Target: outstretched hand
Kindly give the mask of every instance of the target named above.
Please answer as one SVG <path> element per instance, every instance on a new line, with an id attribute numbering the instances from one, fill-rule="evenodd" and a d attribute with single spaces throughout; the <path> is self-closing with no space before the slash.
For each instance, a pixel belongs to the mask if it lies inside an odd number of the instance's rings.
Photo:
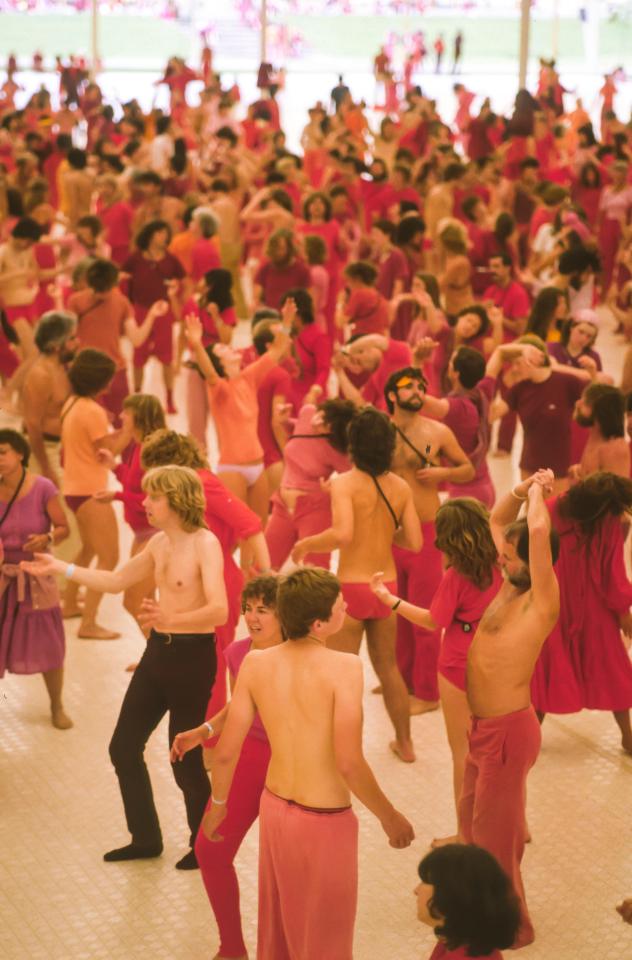
<path id="1" fill-rule="evenodd" d="M 201 732 L 199 727 L 176 734 L 173 741 L 170 752 L 171 764 L 182 760 L 187 752 L 201 745 L 208 736 Z"/>

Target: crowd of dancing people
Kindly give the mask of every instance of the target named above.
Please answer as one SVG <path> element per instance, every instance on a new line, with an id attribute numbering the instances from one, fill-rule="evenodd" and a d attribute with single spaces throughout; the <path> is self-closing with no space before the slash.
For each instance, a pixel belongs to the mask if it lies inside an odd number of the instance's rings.
<path id="1" fill-rule="evenodd" d="M 626 354 L 622 377 L 604 368 L 596 345 L 604 325 L 616 333 L 623 352 L 632 336 L 632 130 L 615 113 L 616 80 L 606 76 L 599 124 L 565 92 L 553 63 L 543 63 L 536 92 L 519 91 L 511 117 L 495 115 L 491 103 L 456 83 L 456 121 L 445 122 L 433 101 L 411 84 L 375 123 L 340 77 L 329 106 L 312 106 L 296 152 L 287 147 L 273 75 L 260 70 L 260 97 L 248 106 L 213 73 L 210 50 L 198 103 L 186 98 L 194 72 L 175 57 L 165 74 L 172 106 L 146 115 L 132 99 L 118 113 L 85 76 L 54 106 L 43 88 L 21 110 L 6 100 L 0 116 L 0 370 L 6 427 L 0 430 L 0 675 L 43 673 L 56 729 L 74 725 L 63 703 L 64 622 L 76 618 L 78 638 L 106 641 L 120 636 L 98 620 L 103 593 L 117 593 L 146 645 L 132 674 L 110 745 L 131 840 L 104 855 L 108 863 L 160 857 L 162 836 L 143 753 L 150 735 L 168 713 L 172 769 L 184 799 L 190 837 L 177 869 L 200 869 L 220 935 L 216 960 L 246 958 L 234 858 L 251 824 L 260 816 L 258 957 L 262 960 L 346 960 L 352 956 L 357 890 L 357 824 L 351 794 L 376 817 L 393 848 L 411 845 L 414 827 L 381 790 L 362 752 L 363 636 L 392 729 L 389 749 L 406 765 L 416 762 L 410 717 L 442 708 L 453 767 L 454 831 L 437 840 L 419 867 L 418 916 L 438 937 L 432 958 L 500 957 L 499 949 L 523 947 L 535 938 L 519 869 L 529 832 L 525 812 L 527 775 L 537 760 L 545 716 L 589 709 L 612 712 L 623 750 L 632 755 L 631 585 L 623 558 L 632 500 L 628 415 L 632 408 L 632 360 Z M 494 490 L 489 458 L 509 457 L 519 443 L 520 482 L 509 490 Z M 120 564 L 116 501 L 132 537 L 131 557 Z M 161 369 L 159 395 L 146 390 L 148 363 Z M 242 615 L 248 636 L 235 640 Z M 172 429 L 176 412 L 188 429 Z"/>

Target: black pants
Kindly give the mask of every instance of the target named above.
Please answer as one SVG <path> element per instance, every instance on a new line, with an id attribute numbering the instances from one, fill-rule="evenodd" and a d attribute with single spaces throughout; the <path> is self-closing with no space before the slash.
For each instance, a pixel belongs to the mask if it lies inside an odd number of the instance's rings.
<path id="1" fill-rule="evenodd" d="M 109 748 L 110 756 L 118 777 L 128 827 L 133 843 L 144 846 L 161 845 L 162 839 L 149 776 L 144 759 L 144 749 L 149 737 L 169 710 L 169 747 L 177 733 L 198 726 L 204 722 L 206 709 L 216 672 L 215 638 L 213 634 L 201 634 L 194 639 L 180 640 L 174 634 L 170 643 L 151 634 L 146 649 L 129 685 Z M 208 777 L 203 765 L 201 747 L 186 753 L 183 760 L 172 765 L 175 779 L 183 793 L 191 836 L 190 843 L 192 848 L 210 793 Z"/>

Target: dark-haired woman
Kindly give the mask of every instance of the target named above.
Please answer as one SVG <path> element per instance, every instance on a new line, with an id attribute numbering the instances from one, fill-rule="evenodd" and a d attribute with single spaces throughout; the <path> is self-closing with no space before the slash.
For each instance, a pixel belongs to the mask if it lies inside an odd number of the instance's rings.
<path id="1" fill-rule="evenodd" d="M 175 413 L 173 398 L 174 375 L 172 363 L 173 357 L 173 324 L 179 310 L 178 291 L 179 285 L 185 276 L 185 272 L 179 260 L 168 249 L 172 234 L 169 224 L 163 220 L 153 220 L 142 227 L 135 239 L 137 250 L 124 262 L 123 271 L 129 275 L 128 295 L 135 309 L 137 325 L 141 326 L 150 308 L 158 301 L 167 301 L 172 309 L 156 319 L 149 337 L 134 352 L 134 385 L 136 390 L 141 391 L 144 365 L 150 357 L 155 357 L 161 363 L 167 400 L 166 413 Z"/>
<path id="2" fill-rule="evenodd" d="M 632 480 L 609 473 L 595 473 L 570 488 L 567 493 L 548 502 L 553 526 L 560 536 L 560 555 L 555 568 L 560 587 L 560 619 L 542 649 L 532 680 L 532 702 L 539 713 L 573 713 L 585 709 L 612 711 L 621 733 L 623 750 L 632 755 L 632 730 L 630 724 L 630 709 L 632 705 L 632 665 L 620 633 L 632 638 L 632 585 L 627 577 L 624 559 L 624 541 L 632 511 Z"/>
<path id="3" fill-rule="evenodd" d="M 195 314 L 202 323 L 202 341 L 205 349 L 216 343 L 230 344 L 234 327 L 237 322 L 232 293 L 232 277 L 229 271 L 222 268 L 217 268 L 208 271 L 204 276 L 199 294 L 187 301 L 183 309 L 184 315 Z M 189 430 L 201 446 L 206 450 L 206 437 L 209 413 L 208 396 L 205 384 L 197 369 L 191 367 L 186 373 L 187 414 Z M 180 354 L 186 345 L 184 329 L 181 335 Z"/>
<path id="4" fill-rule="evenodd" d="M 438 942 L 429 960 L 465 960 L 475 957 L 485 960 L 502 960 L 500 950 L 510 948 L 515 940 L 520 920 L 520 908 L 509 879 L 495 858 L 487 851 L 474 845 L 451 844 L 432 851 L 419 863 L 418 872 L 421 883 L 415 888 L 418 920 L 434 929 Z"/>
<path id="5" fill-rule="evenodd" d="M 370 587 L 381 601 L 392 608 L 396 607 L 399 615 L 428 631 L 444 630 L 438 661 L 439 689 L 448 739 L 452 755 L 454 796 L 457 810 L 463 782 L 471 714 L 466 695 L 466 670 L 468 650 L 482 616 L 500 588 L 502 580 L 497 564 L 497 553 L 491 536 L 488 509 L 473 498 L 462 497 L 449 500 L 439 508 L 435 520 L 436 546 L 442 553 L 445 572 L 428 610 L 399 599 L 384 585 L 382 573 L 375 574 Z M 447 842 L 459 839 L 451 836 Z"/>
<path id="6" fill-rule="evenodd" d="M 85 349 L 78 354 L 68 371 L 72 392 L 61 410 L 61 435 L 64 470 L 62 489 L 66 503 L 76 516 L 82 547 L 73 562 L 87 568 L 96 556 L 98 569 L 112 570 L 118 562 L 118 530 L 115 515 L 111 504 L 98 502 L 93 496 L 108 486 L 108 467 L 100 458 L 99 451 L 110 446 L 108 414 L 97 398 L 108 389 L 116 370 L 116 365 L 111 358 L 97 350 Z M 115 639 L 121 635 L 97 624 L 96 616 L 102 593 L 87 589 L 83 611 L 78 604 L 78 583 L 68 580 L 64 594 L 64 614 L 66 618 L 81 616 L 78 636 L 85 639 Z"/>
<path id="7" fill-rule="evenodd" d="M 331 483 L 332 525 L 327 529 L 298 541 L 292 551 L 293 562 L 302 562 L 308 554 L 340 550 L 338 573 L 347 612 L 342 629 L 328 641 L 328 646 L 344 652 L 358 653 L 365 630 L 371 661 L 380 681 L 386 708 L 394 727 L 396 739 L 389 746 L 403 762 L 413 762 L 415 758 L 411 737 L 408 693 L 397 664 L 395 652 L 395 620 L 389 608 L 378 600 L 371 591 L 370 582 L 376 565 L 382 566 L 387 583 L 394 589 L 397 575 L 392 549 L 394 543 L 417 554 L 421 548 L 422 536 L 410 486 L 390 470 L 396 443 L 395 428 L 387 416 L 372 407 L 364 407 L 351 421 L 348 428 L 348 440 L 352 469 L 333 479 Z"/>
<path id="8" fill-rule="evenodd" d="M 28 472 L 30 448 L 25 438 L 15 430 L 0 430 L 0 679 L 6 670 L 15 674 L 42 673 L 50 699 L 52 724 L 59 729 L 68 729 L 73 725 L 63 708 L 62 695 L 65 640 L 57 587 L 54 578 L 26 575 L 18 568 L 21 561 L 31 559 L 35 551 L 44 552 L 68 537 L 69 531 L 57 490 L 51 480 Z"/>
<path id="9" fill-rule="evenodd" d="M 291 382 L 290 399 L 295 412 L 299 411 L 307 394 L 313 386 L 319 387 L 322 394 L 325 394 L 331 368 L 332 344 L 330 337 L 315 322 L 312 296 L 305 290 L 298 288 L 288 290 L 281 299 L 280 308 L 284 326 L 293 334 L 293 350 L 298 368 Z"/>
<path id="10" fill-rule="evenodd" d="M 245 503 L 265 522 L 268 512 L 268 486 L 264 468 L 263 449 L 257 432 L 258 416 L 257 390 L 265 376 L 286 353 L 289 346 L 289 339 L 281 329 L 277 330 L 267 352 L 245 368 L 241 368 L 241 355 L 226 344 L 214 344 L 208 352 L 203 345 L 203 328 L 199 319 L 192 314 L 185 317 L 188 340 L 196 363 L 207 384 L 210 407 L 216 428 L 219 451 L 218 475 L 225 486 L 237 497 Z"/>
<path id="11" fill-rule="evenodd" d="M 310 402 L 304 404 L 294 425 L 294 430 L 284 449 L 284 466 L 280 489 L 271 499 L 271 512 L 265 530 L 272 568 L 279 571 L 287 559 L 296 541 L 325 530 L 331 525 L 331 507 L 329 493 L 323 486 L 334 472 L 343 473 L 352 467 L 347 455 L 347 427 L 355 413 L 355 408 L 351 401 L 332 399 L 316 405 Z M 314 553 L 307 554 L 306 562 L 329 569 L 330 552 Z"/>

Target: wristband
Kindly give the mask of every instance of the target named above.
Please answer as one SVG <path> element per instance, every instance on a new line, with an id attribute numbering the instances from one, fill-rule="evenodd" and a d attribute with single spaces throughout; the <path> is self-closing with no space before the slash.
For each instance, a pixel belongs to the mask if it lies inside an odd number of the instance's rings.
<path id="1" fill-rule="evenodd" d="M 226 799 L 224 800 L 217 800 L 213 795 L 212 798 L 212 803 L 216 805 L 225 805 L 226 803 Z"/>
<path id="2" fill-rule="evenodd" d="M 526 496 L 519 496 L 519 495 L 515 493 L 514 489 L 513 488 L 510 492 L 512 496 L 516 499 L 520 501 L 525 501 L 529 498 Z"/>
<path id="3" fill-rule="evenodd" d="M 67 579 L 71 579 L 76 567 L 75 563 L 69 563 L 66 568 L 64 574 Z"/>
<path id="4" fill-rule="evenodd" d="M 207 728 L 210 737 L 214 735 L 214 729 L 212 725 L 209 721 L 205 721 L 203 725 Z"/>
<path id="5" fill-rule="evenodd" d="M 400 605 L 402 601 L 400 597 L 399 599 L 397 599 L 393 606 L 391 608 L 392 611 L 396 611 Z"/>

